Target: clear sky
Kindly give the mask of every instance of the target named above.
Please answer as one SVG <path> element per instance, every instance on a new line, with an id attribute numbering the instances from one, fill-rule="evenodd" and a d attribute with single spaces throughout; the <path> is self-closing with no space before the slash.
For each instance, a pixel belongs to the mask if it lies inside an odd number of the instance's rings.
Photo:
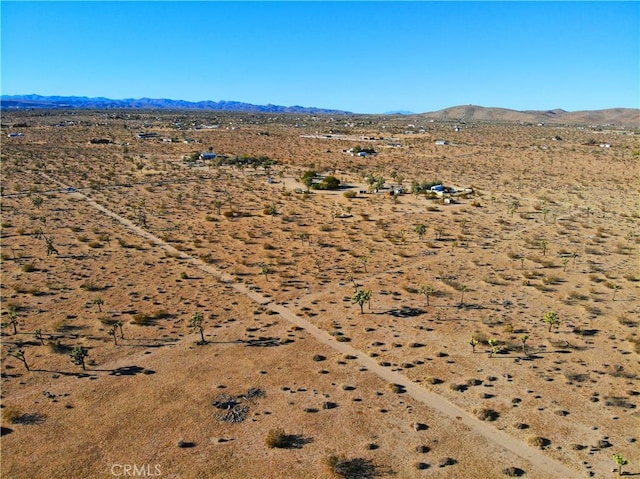
<path id="1" fill-rule="evenodd" d="M 186 100 L 239 101 L 258 104 L 301 105 L 369 113 L 404 110 L 421 113 L 463 104 L 503 107 L 521 110 L 562 108 L 571 111 L 619 107 L 640 108 L 640 2 L 463 2 L 451 1 L 429 2 L 219 2 L 207 1 L 185 2 L 31 2 L 1 1 L 1 94 L 29 94 L 123 98 L 166 98 Z"/>

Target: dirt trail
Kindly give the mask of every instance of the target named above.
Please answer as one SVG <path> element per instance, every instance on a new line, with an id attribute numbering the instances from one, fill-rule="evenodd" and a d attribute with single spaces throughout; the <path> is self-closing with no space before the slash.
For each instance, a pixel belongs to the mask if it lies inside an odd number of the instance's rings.
<path id="1" fill-rule="evenodd" d="M 498 429 L 492 427 L 438 394 L 431 392 L 416 384 L 402 374 L 384 367 L 361 351 L 347 344 L 339 342 L 326 331 L 319 328 L 307 320 L 295 314 L 285 306 L 277 304 L 252 289 L 250 285 L 238 282 L 231 276 L 186 253 L 179 251 L 164 241 L 128 220 L 98 203 L 83 193 L 75 192 L 69 194 L 77 198 L 86 200 L 91 206 L 117 221 L 135 233 L 167 251 L 173 256 L 181 258 L 195 267 L 211 275 L 261 305 L 269 305 L 270 309 L 279 313 L 281 317 L 294 325 L 301 327 L 321 343 L 340 353 L 356 356 L 357 362 L 387 382 L 402 385 L 409 396 L 453 420 L 463 423 L 477 434 L 528 461 L 538 470 L 555 479 L 570 479 L 580 476 L 578 472 L 547 456 L 542 452 Z M 43 173 L 40 173 L 43 177 L 66 188 L 67 186 Z"/>

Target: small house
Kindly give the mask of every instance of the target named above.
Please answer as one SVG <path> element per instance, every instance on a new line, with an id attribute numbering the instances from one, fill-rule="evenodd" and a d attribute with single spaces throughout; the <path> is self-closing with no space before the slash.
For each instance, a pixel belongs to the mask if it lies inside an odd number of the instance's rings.
<path id="1" fill-rule="evenodd" d="M 200 159 L 205 160 L 211 160 L 215 159 L 217 155 L 215 153 L 211 152 L 204 152 L 200 154 Z"/>

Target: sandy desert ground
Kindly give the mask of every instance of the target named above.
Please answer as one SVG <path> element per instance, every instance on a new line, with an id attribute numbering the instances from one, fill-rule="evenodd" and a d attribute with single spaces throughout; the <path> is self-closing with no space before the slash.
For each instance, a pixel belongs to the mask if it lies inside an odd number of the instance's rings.
<path id="1" fill-rule="evenodd" d="M 1 307 L 2 311 L 2 477 L 10 478 L 162 477 L 167 478 L 318 478 L 343 477 L 450 478 L 615 478 L 613 454 L 626 457 L 625 475 L 640 475 L 639 419 L 640 385 L 639 129 L 607 126 L 437 122 L 418 116 L 323 116 L 124 111 L 35 111 L 2 113 Z M 308 190 L 299 179 L 309 170 L 341 180 L 338 191 Z M 438 183 L 473 191 L 448 198 L 412 192 L 412 185 Z M 274 161 L 257 167 L 224 164 L 242 155 Z M 344 151 L 357 146 L 375 149 L 377 155 L 360 157 Z M 73 349 L 87 351 L 85 367 L 70 360 Z M 369 191 L 368 177 L 385 178 L 380 192 Z M 352 300 L 359 290 L 372 293 L 361 307 Z M 209 150 L 219 155 L 211 160 L 185 161 Z M 557 312 L 558 325 L 544 323 L 546 313 Z M 190 327 L 193 317 L 202 318 L 202 333 Z M 389 195 L 390 188 L 402 186 L 407 194 Z M 158 134 L 141 140 L 139 132 Z"/>

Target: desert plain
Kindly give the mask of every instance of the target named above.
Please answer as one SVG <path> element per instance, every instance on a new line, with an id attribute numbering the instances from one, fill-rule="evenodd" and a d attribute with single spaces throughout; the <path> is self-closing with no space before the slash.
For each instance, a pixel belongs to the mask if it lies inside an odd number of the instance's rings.
<path id="1" fill-rule="evenodd" d="M 3 111 L 1 164 L 2 478 L 160 477 L 165 478 L 550 478 L 617 477 L 616 453 L 627 459 L 622 475 L 640 475 L 640 342 L 639 193 L 640 129 L 636 126 L 432 120 L 424 116 L 309 115 L 168 111 L 32 111 Z M 336 190 L 312 188 L 330 175 L 341 182 Z M 449 189 L 441 195 L 429 190 L 440 183 Z M 309 171 L 316 173 L 306 185 L 301 179 Z"/>

